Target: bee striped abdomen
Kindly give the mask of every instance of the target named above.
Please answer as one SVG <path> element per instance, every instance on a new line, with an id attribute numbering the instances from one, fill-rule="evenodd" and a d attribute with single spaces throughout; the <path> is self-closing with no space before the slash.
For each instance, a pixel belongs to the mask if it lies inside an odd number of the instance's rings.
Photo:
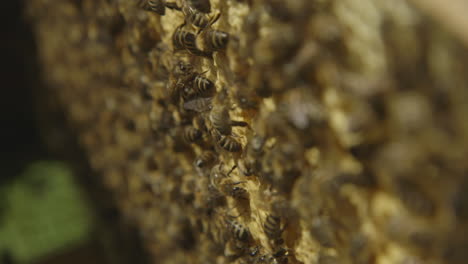
<path id="1" fill-rule="evenodd" d="M 209 118 L 213 126 L 220 134 L 225 135 L 230 135 L 232 131 L 231 122 L 229 112 L 227 108 L 222 106 L 218 106 L 213 108 L 210 114 Z"/>
<path id="2" fill-rule="evenodd" d="M 214 51 L 218 51 L 226 49 L 227 46 L 229 41 L 229 33 L 221 31 L 215 30 L 211 30 L 206 33 L 205 38 L 205 44 L 209 50 Z"/>
<path id="3" fill-rule="evenodd" d="M 209 24 L 209 20 L 204 14 L 196 12 L 189 12 L 191 13 L 187 14 L 187 20 L 191 22 L 194 25 L 199 28 L 205 28 Z"/>
<path id="4" fill-rule="evenodd" d="M 211 58 L 211 53 L 209 52 L 205 52 L 199 49 L 198 48 L 196 44 L 196 36 L 192 33 L 178 29 L 174 32 L 173 37 L 173 43 L 174 49 L 175 51 L 180 50 L 186 50 L 193 55 Z"/>
<path id="5" fill-rule="evenodd" d="M 183 43 L 184 35 L 184 31 L 176 30 L 173 35 L 173 45 L 175 50 L 180 50 L 184 49 L 184 41 Z"/>
<path id="6" fill-rule="evenodd" d="M 193 127 L 187 127 L 184 132 L 184 139 L 188 142 L 190 143 L 195 142 L 201 139 L 202 137 L 202 132 L 199 130 Z"/>
<path id="7" fill-rule="evenodd" d="M 250 239 L 250 233 L 248 229 L 236 221 L 232 220 L 230 222 L 231 227 L 231 231 L 234 237 L 235 238 L 240 241 L 243 242 L 248 242 Z"/>
<path id="8" fill-rule="evenodd" d="M 218 142 L 221 147 L 226 150 L 230 152 L 238 152 L 242 150 L 242 146 L 241 143 L 240 143 L 230 136 L 223 136 L 225 135 L 221 136 L 219 141 Z"/>
<path id="9" fill-rule="evenodd" d="M 282 231 L 281 226 L 281 218 L 276 216 L 270 215 L 268 215 L 265 221 L 264 226 L 264 230 L 266 235 L 271 239 L 278 239 L 281 235 Z"/>
<path id="10" fill-rule="evenodd" d="M 207 78 L 199 75 L 198 74 L 195 78 L 194 83 L 194 87 L 198 94 L 203 97 L 208 97 L 212 96 L 215 90 L 215 87 L 213 82 Z"/>

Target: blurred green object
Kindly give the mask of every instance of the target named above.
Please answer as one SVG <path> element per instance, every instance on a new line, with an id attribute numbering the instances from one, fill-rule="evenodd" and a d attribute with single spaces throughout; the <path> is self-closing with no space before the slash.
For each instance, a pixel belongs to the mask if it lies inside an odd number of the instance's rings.
<path id="1" fill-rule="evenodd" d="M 3 220 L 0 220 L 0 253 L 8 251 L 18 263 L 29 263 L 43 256 L 78 245 L 89 239 L 92 222 L 91 212 L 82 196 L 78 187 L 74 181 L 71 169 L 64 163 L 56 161 L 37 161 L 26 167 L 22 174 L 7 184 L 0 187 L 1 207 L 3 207 Z"/>

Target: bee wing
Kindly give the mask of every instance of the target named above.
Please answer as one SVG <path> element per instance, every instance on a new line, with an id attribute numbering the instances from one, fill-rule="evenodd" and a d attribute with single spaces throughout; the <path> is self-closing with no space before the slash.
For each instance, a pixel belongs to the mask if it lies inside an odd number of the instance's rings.
<path id="1" fill-rule="evenodd" d="M 185 102 L 183 106 L 186 110 L 190 110 L 198 112 L 202 112 L 209 111 L 212 107 L 212 98 L 198 98 L 196 99 L 195 99 Z"/>

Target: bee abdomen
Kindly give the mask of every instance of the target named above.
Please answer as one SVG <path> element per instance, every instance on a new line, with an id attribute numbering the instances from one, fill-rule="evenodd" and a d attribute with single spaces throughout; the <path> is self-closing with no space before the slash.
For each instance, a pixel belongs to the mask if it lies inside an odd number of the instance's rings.
<path id="1" fill-rule="evenodd" d="M 206 28 L 209 23 L 209 21 L 207 17 L 203 14 L 196 12 L 192 12 L 188 14 L 187 19 L 194 25 L 199 28 Z"/>
<path id="2" fill-rule="evenodd" d="M 215 51 L 224 50 L 227 46 L 230 38 L 229 33 L 221 31 L 215 30 L 211 30 L 206 33 L 205 45 L 207 45 L 208 49 L 212 51 Z"/>
<path id="3" fill-rule="evenodd" d="M 234 220 L 230 221 L 231 227 L 231 231 L 234 237 L 238 240 L 244 242 L 248 242 L 250 239 L 250 233 L 248 229 L 236 221 L 232 221 Z"/>
<path id="4" fill-rule="evenodd" d="M 176 30 L 173 36 L 173 45 L 175 50 L 180 50 L 184 49 L 184 44 L 183 40 L 184 36 L 184 31 Z"/>
<path id="5" fill-rule="evenodd" d="M 205 52 L 199 49 L 196 44 L 196 36 L 192 33 L 185 31 L 180 31 L 176 32 L 176 41 L 173 46 L 177 49 L 186 49 L 190 53 L 194 55 L 199 56 L 210 58 L 211 58 L 211 53 L 209 52 Z"/>
<path id="6" fill-rule="evenodd" d="M 230 136 L 221 136 L 219 141 L 218 142 L 221 147 L 226 150 L 230 152 L 238 152 L 242 150 L 242 146 L 241 143 L 240 143 Z"/>
<path id="7" fill-rule="evenodd" d="M 194 84 L 195 90 L 203 97 L 208 96 L 206 97 L 212 96 L 215 90 L 214 87 L 215 89 L 214 83 L 210 80 L 209 79 L 199 75 L 195 77 Z"/>
<path id="8" fill-rule="evenodd" d="M 230 135 L 232 131 L 231 122 L 231 121 L 228 109 L 221 107 L 216 107 L 212 109 L 212 110 L 209 117 L 211 122 L 213 126 L 220 134 L 225 135 Z"/>
<path id="9" fill-rule="evenodd" d="M 202 137 L 202 132 L 199 130 L 193 127 L 187 127 L 184 132 L 184 138 L 188 143 L 192 143 L 197 141 L 201 139 Z"/>
<path id="10" fill-rule="evenodd" d="M 268 215 L 265 221 L 264 225 L 264 229 L 267 236 L 271 239 L 275 239 L 281 236 L 282 231 L 281 228 L 281 218 L 276 216 L 270 215 Z"/>

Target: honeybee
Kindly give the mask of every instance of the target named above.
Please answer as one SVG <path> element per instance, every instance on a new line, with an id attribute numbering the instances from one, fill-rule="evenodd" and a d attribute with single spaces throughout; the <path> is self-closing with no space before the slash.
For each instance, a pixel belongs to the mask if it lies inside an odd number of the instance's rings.
<path id="1" fill-rule="evenodd" d="M 187 0 L 190 6 L 196 9 L 200 12 L 205 13 L 210 13 L 211 11 L 211 7 L 210 0 Z"/>
<path id="2" fill-rule="evenodd" d="M 169 97 L 173 103 L 178 103 L 181 96 L 185 98 L 190 97 L 193 92 L 191 88 L 192 81 L 194 74 L 194 70 L 192 65 L 183 61 L 178 61 L 174 66 L 171 72 L 171 80 L 169 88 Z"/>
<path id="3" fill-rule="evenodd" d="M 224 164 L 221 163 L 213 167 L 210 175 L 210 179 L 213 185 L 214 186 L 225 195 L 235 198 L 237 200 L 249 200 L 249 194 L 247 190 L 241 187 L 235 186 L 244 182 L 233 182 L 230 178 L 230 174 L 237 166 L 233 166 L 230 171 L 226 174 L 223 170 Z"/>
<path id="4" fill-rule="evenodd" d="M 248 228 L 244 226 L 238 222 L 234 220 L 230 219 L 229 218 L 227 224 L 229 225 L 229 229 L 234 238 L 239 241 L 245 243 L 249 242 L 251 238 L 251 235 Z"/>
<path id="5" fill-rule="evenodd" d="M 284 228 L 282 225 L 281 217 L 270 214 L 266 217 L 264 225 L 262 226 L 264 227 L 264 231 L 268 238 L 273 241 L 275 245 L 279 245 L 283 243 L 284 242 L 282 238 L 281 237 L 283 230 L 284 232 Z"/>
<path id="6" fill-rule="evenodd" d="M 203 34 L 204 46 L 205 50 L 212 51 L 210 52 L 225 50 L 229 42 L 230 37 L 229 33 L 222 31 L 210 29 L 210 30 L 205 31 Z"/>
<path id="7" fill-rule="evenodd" d="M 184 129 L 184 135 L 183 135 L 186 142 L 191 143 L 195 142 L 201 139 L 202 137 L 202 132 L 198 129 L 194 127 L 190 126 L 189 126 Z"/>
<path id="8" fill-rule="evenodd" d="M 249 251 L 248 246 L 252 240 L 252 237 L 248 228 L 243 225 L 234 219 L 235 217 L 228 215 L 224 215 L 223 220 L 223 227 L 225 228 L 227 227 L 228 232 L 225 233 L 225 242 L 226 240 L 224 254 L 227 258 L 233 259 L 239 257 L 243 255 Z"/>
<path id="9" fill-rule="evenodd" d="M 220 17 L 220 13 L 217 14 L 211 17 L 208 16 L 191 7 L 186 5 L 181 9 L 184 14 L 186 22 L 187 22 L 193 25 L 201 30 L 206 28 L 210 26 L 216 22 Z"/>
<path id="10" fill-rule="evenodd" d="M 194 164 L 196 167 L 200 168 L 204 168 L 217 161 L 217 156 L 215 152 L 211 151 L 205 151 L 202 153 L 195 159 Z"/>
<path id="11" fill-rule="evenodd" d="M 196 44 L 196 37 L 193 33 L 186 31 L 182 30 L 181 28 L 185 26 L 186 22 L 184 22 L 184 23 L 177 27 L 173 34 L 172 39 L 173 43 L 174 51 L 185 50 L 186 50 L 191 54 L 198 56 L 209 58 L 210 58 L 211 60 L 212 56 L 211 52 L 206 52 L 199 49 Z"/>

